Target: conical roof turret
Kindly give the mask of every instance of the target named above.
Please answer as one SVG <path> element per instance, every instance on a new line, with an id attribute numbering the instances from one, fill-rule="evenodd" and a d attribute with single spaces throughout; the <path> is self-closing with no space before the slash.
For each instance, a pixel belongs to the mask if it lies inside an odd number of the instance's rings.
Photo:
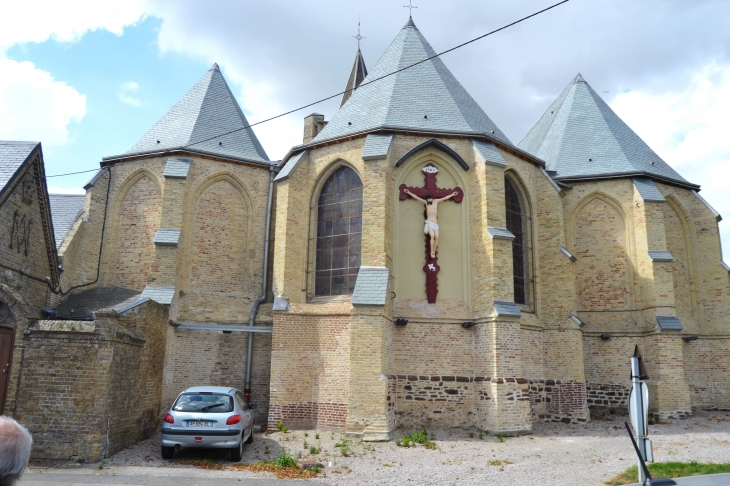
<path id="1" fill-rule="evenodd" d="M 351 96 L 352 94 L 359 86 L 368 74 L 360 48 L 358 47 L 354 64 L 346 86 L 342 101 L 340 106 L 342 107 Z"/>
<path id="2" fill-rule="evenodd" d="M 315 138 L 313 142 L 335 139 L 375 129 L 396 129 L 438 133 L 455 133 L 471 135 L 487 135 L 509 145 L 513 145 L 456 79 L 439 57 L 434 58 L 376 81 L 375 80 L 435 55 L 434 51 L 410 18 L 383 55 L 349 99 Z"/>
<path id="3" fill-rule="evenodd" d="M 120 157 L 178 149 L 257 162 L 268 162 L 269 158 L 251 128 L 243 128 L 249 125 L 246 118 L 221 73 L 217 64 L 213 64 L 203 77 L 127 152 Z"/>
<path id="4" fill-rule="evenodd" d="M 579 73 L 565 89 L 520 143 L 518 147 L 546 162 L 548 171 L 554 172 L 555 180 L 578 180 L 583 179 L 638 176 L 646 176 L 673 182 L 692 189 L 700 187 L 690 183 L 659 157 L 607 104 L 591 87 Z"/>

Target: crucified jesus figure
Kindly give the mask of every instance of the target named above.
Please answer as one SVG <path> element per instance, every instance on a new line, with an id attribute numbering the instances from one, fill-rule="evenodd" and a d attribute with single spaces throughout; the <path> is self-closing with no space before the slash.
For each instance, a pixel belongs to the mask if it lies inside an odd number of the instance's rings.
<path id="1" fill-rule="evenodd" d="M 435 258 L 436 252 L 438 246 L 439 232 L 439 227 L 437 221 L 437 213 L 438 203 L 444 201 L 448 200 L 458 195 L 458 192 L 454 192 L 440 199 L 435 199 L 430 195 L 426 195 L 424 199 L 421 198 L 411 192 L 407 189 L 404 189 L 404 192 L 411 197 L 424 204 L 426 211 L 426 217 L 424 229 L 424 234 L 428 234 L 430 238 L 430 254 L 431 258 Z"/>

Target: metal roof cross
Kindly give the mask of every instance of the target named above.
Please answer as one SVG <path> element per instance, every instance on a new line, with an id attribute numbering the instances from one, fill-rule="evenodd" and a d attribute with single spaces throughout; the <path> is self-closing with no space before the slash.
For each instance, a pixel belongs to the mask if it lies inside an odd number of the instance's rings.
<path id="1" fill-rule="evenodd" d="M 358 20 L 358 32 L 357 36 L 351 36 L 356 39 L 358 43 L 358 51 L 360 48 L 360 41 L 366 37 L 360 35 L 360 20 Z"/>
<path id="2" fill-rule="evenodd" d="M 412 18 L 412 9 L 414 8 L 418 8 L 417 6 L 413 6 L 412 4 L 412 0 L 409 0 L 409 5 L 407 6 L 402 6 L 405 8 L 409 8 L 409 18 Z"/>

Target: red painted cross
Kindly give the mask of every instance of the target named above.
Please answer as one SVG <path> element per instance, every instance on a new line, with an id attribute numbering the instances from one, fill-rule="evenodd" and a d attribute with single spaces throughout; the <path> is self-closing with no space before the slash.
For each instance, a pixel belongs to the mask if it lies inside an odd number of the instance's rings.
<path id="1" fill-rule="evenodd" d="M 423 198 L 428 195 L 432 196 L 436 200 L 450 195 L 455 192 L 458 193 L 451 200 L 457 203 L 461 203 L 463 199 L 463 192 L 461 188 L 457 187 L 450 189 L 442 189 L 437 187 L 436 178 L 438 170 L 432 163 L 428 163 L 422 170 L 425 177 L 425 182 L 423 187 L 409 187 L 402 183 L 399 187 L 399 200 L 406 200 L 409 196 L 405 192 L 406 189 L 418 197 Z M 436 303 L 436 297 L 438 290 L 438 284 L 437 275 L 441 268 L 437 265 L 438 256 L 437 251 L 433 258 L 431 257 L 430 246 L 430 236 L 426 232 L 425 237 L 426 261 L 423 270 L 426 274 L 426 291 L 428 302 L 431 304 Z M 426 211 L 424 207 L 424 219 L 426 219 Z"/>

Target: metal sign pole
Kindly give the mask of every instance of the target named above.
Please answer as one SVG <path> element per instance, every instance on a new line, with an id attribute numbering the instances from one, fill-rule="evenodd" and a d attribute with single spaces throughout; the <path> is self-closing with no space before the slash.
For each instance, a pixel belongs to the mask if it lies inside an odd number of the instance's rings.
<path id="1" fill-rule="evenodd" d="M 648 403 L 643 403 L 642 385 L 640 378 L 639 357 L 631 357 L 631 374 L 633 390 L 631 397 L 634 402 L 632 408 L 637 412 L 631 416 L 637 437 L 637 444 L 640 452 L 643 459 L 646 460 L 647 456 L 646 451 L 646 443 L 647 428 L 644 419 L 645 415 L 644 411 L 644 407 L 648 407 Z M 646 478 L 642 466 L 641 461 L 637 459 L 638 475 L 639 483 L 643 483 Z"/>

